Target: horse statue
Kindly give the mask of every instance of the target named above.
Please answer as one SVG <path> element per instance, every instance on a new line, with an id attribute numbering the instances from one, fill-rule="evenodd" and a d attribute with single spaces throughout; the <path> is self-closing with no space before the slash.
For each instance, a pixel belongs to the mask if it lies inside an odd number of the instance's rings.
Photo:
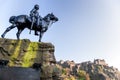
<path id="1" fill-rule="evenodd" d="M 47 31 L 49 26 L 53 24 L 54 22 L 58 21 L 58 18 L 52 13 L 47 14 L 44 18 L 41 18 L 43 19 L 39 18 L 39 26 L 37 26 L 34 22 L 32 29 L 31 28 L 31 24 L 32 24 L 31 18 L 27 15 L 12 16 L 10 17 L 9 21 L 12 25 L 8 27 L 5 31 L 1 36 L 3 39 L 5 37 L 6 33 L 10 31 L 12 29 L 16 27 L 17 27 L 18 30 L 16 34 L 18 41 L 20 39 L 20 35 L 22 31 L 26 28 L 30 29 L 30 30 L 37 30 L 39 33 L 39 42 L 41 42 L 41 39 L 45 31 L 46 32 Z"/>

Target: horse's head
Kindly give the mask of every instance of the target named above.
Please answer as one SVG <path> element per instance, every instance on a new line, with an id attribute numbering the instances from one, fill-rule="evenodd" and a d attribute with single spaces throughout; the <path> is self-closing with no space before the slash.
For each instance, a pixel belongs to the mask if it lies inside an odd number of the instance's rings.
<path id="1" fill-rule="evenodd" d="M 43 18 L 45 21 L 50 21 L 54 22 L 58 21 L 58 18 L 52 13 L 48 13 L 50 14 L 46 14 L 48 15 Z"/>
<path id="2" fill-rule="evenodd" d="M 54 21 L 54 22 L 58 21 L 58 18 L 52 13 L 50 13 L 50 20 Z"/>

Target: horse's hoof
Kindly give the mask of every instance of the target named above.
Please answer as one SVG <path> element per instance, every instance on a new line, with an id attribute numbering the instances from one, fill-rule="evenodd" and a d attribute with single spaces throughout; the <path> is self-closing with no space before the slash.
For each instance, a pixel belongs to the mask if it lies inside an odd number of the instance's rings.
<path id="1" fill-rule="evenodd" d="M 5 38 L 3 37 L 5 36 L 1 35 L 2 38 Z"/>
<path id="2" fill-rule="evenodd" d="M 38 41 L 41 42 L 41 40 Z"/>

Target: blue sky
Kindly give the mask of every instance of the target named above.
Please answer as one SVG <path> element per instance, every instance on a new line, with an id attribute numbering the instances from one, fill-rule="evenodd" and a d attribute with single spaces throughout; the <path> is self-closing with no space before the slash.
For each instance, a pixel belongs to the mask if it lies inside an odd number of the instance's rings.
<path id="1" fill-rule="evenodd" d="M 43 17 L 47 14 L 53 12 L 59 19 L 59 21 L 52 25 L 49 29 L 44 35 L 42 39 L 43 42 L 50 42 L 54 44 L 55 46 L 55 55 L 57 60 L 73 60 L 76 62 L 80 62 L 92 60 L 91 61 L 98 58 L 101 59 L 105 59 L 107 63 L 111 66 L 114 66 L 120 69 L 120 62 L 119 64 L 120 58 L 119 59 L 120 53 L 120 0 L 18 0 L 9 0 L 3 1 L 5 0 L 0 0 L 0 28 L 0 33 L 1 35 L 4 31 L 10 24 L 8 21 L 10 16 L 14 15 L 16 16 L 21 14 L 25 14 L 29 15 L 30 10 L 33 8 L 34 4 L 38 4 L 40 5 L 40 9 L 39 11 L 41 16 Z M 29 35 L 29 30 L 25 29 L 22 33 L 20 37 L 22 39 L 26 38 L 31 40 L 32 41 L 38 41 L 38 37 L 34 36 L 34 32 L 33 30 L 31 35 Z M 12 29 L 7 35 L 6 33 L 6 38 L 11 38 L 16 39 L 16 35 L 15 34 L 17 30 L 18 29 Z"/>

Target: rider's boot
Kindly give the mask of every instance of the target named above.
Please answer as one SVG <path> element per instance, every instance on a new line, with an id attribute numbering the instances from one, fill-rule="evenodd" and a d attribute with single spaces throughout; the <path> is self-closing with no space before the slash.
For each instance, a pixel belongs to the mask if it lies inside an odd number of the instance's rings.
<path id="1" fill-rule="evenodd" d="M 38 36 L 39 35 L 37 29 L 39 25 L 39 21 L 38 23 L 39 20 L 37 20 L 37 25 L 35 31 L 35 35 Z"/>

